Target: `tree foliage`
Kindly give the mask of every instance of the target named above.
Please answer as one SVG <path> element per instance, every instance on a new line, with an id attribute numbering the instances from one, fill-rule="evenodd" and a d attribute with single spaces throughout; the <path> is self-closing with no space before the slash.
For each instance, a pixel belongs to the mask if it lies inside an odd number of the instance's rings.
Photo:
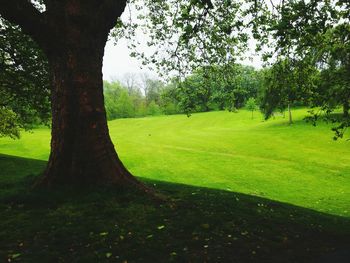
<path id="1" fill-rule="evenodd" d="M 20 127 L 18 124 L 18 118 L 16 114 L 12 111 L 4 107 L 0 107 L 0 137 L 7 136 L 13 138 L 19 138 L 20 134 Z"/>
<path id="2" fill-rule="evenodd" d="M 29 128 L 38 123 L 47 123 L 50 117 L 50 105 L 49 101 L 50 91 L 49 85 L 47 60 L 36 44 L 16 26 L 0 18 L 0 103 L 1 111 L 7 116 L 14 116 L 10 118 L 0 118 L 2 127 L 8 127 Z M 5 123 L 5 121 L 11 121 L 10 123 Z"/>
<path id="3" fill-rule="evenodd" d="M 270 39 L 274 41 L 269 44 L 274 46 L 274 51 L 278 56 L 287 57 L 304 64 L 308 63 L 314 74 L 308 74 L 309 78 L 304 78 L 305 82 L 312 83 L 311 95 L 313 96 L 309 97 L 310 106 L 315 107 L 320 107 L 321 111 L 313 111 L 312 119 L 315 121 L 320 117 L 320 113 L 326 113 L 326 120 L 334 110 L 341 106 L 343 107 L 344 117 L 340 122 L 339 126 L 335 128 L 337 136 L 342 136 L 341 130 L 348 126 L 349 85 L 350 63 L 349 55 L 350 49 L 349 26 L 350 28 L 350 5 L 349 1 L 339 0 L 319 1 L 313 0 L 309 1 L 301 0 L 295 1 L 283 1 L 278 5 L 273 8 L 272 22 L 269 27 L 272 34 Z M 271 53 L 266 56 L 271 58 Z"/>
<path id="4" fill-rule="evenodd" d="M 258 106 L 257 106 L 255 98 L 249 98 L 247 101 L 245 106 L 247 110 L 251 111 L 252 115 L 251 117 L 253 120 L 253 115 L 254 111 L 258 109 Z"/>
<path id="5" fill-rule="evenodd" d="M 149 65 L 154 68 L 163 76 L 169 76 L 174 71 L 179 72 L 182 78 L 201 66 L 224 65 L 242 55 L 247 48 L 250 32 L 256 33 L 258 24 L 263 25 L 267 18 L 263 2 L 250 0 L 208 0 L 194 0 L 190 1 L 182 0 L 170 0 L 166 1 L 152 0 L 130 0 L 128 18 L 120 22 L 113 35 L 118 38 L 122 35 L 130 39 L 129 47 L 132 51 L 131 55 L 142 60 L 144 65 Z M 146 43 L 153 52 L 147 54 L 138 48 L 143 41 L 137 37 L 139 33 L 147 37 Z"/>

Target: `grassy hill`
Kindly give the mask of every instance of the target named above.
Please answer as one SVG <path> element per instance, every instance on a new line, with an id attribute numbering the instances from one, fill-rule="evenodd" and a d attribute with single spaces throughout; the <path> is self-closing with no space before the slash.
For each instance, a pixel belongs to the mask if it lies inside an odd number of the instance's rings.
<path id="1" fill-rule="evenodd" d="M 349 142 L 345 140 L 334 142 L 329 126 L 321 125 L 315 128 L 301 120 L 307 111 L 295 110 L 295 124 L 291 126 L 281 117 L 264 122 L 260 115 L 251 120 L 249 112 L 242 111 L 238 113 L 218 112 L 194 114 L 189 118 L 181 115 L 117 120 L 109 123 L 111 136 L 123 161 L 130 170 L 142 180 L 170 198 L 169 202 L 159 204 L 140 194 L 113 189 L 84 189 L 72 192 L 68 189 L 33 191 L 30 187 L 35 177 L 45 166 L 45 161 L 48 157 L 50 133 L 47 128 L 37 129 L 30 133 L 23 133 L 21 140 L 0 139 L 0 261 L 11 262 L 228 262 L 349 262 L 350 222 L 349 218 L 350 188 L 350 151 Z"/>
<path id="2" fill-rule="evenodd" d="M 242 111 L 238 113 L 222 112 L 215 112 L 194 114 L 189 118 L 183 115 L 116 120 L 109 123 L 110 133 L 120 156 L 132 173 L 141 177 L 158 180 L 239 192 L 285 202 L 337 215 L 350 216 L 350 142 L 345 140 L 333 141 L 330 126 L 322 125 L 314 127 L 302 120 L 306 113 L 302 108 L 294 112 L 295 125 L 287 126 L 287 120 L 281 116 L 264 122 L 259 113 L 252 120 L 249 112 Z M 42 128 L 30 133 L 23 133 L 21 140 L 0 139 L 0 153 L 41 160 L 48 159 L 50 133 L 48 129 Z"/>

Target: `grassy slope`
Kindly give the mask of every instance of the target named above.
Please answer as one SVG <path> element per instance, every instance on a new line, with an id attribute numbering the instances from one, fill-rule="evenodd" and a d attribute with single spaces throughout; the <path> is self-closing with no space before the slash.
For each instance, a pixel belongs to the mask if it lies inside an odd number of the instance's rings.
<path id="1" fill-rule="evenodd" d="M 252 121 L 249 112 L 241 111 L 239 113 L 217 112 L 194 114 L 189 118 L 182 115 L 135 119 L 125 119 L 109 122 L 111 135 L 120 156 L 130 170 L 137 176 L 158 180 L 234 191 L 268 198 L 337 215 L 350 216 L 350 142 L 342 140 L 336 142 L 332 140 L 332 133 L 329 126 L 321 125 L 315 128 L 301 120 L 306 110 L 296 110 L 294 114 L 295 124 L 289 127 L 282 117 L 264 122 L 259 114 Z M 0 139 L 0 153 L 42 160 L 47 159 L 49 148 L 49 131 L 45 129 L 37 129 L 33 134 L 25 133 L 19 141 L 8 139 Z"/>
<path id="2" fill-rule="evenodd" d="M 147 184 L 156 185 L 156 189 L 172 199 L 169 203 L 156 203 L 139 193 L 117 189 L 86 189 L 76 192 L 68 189 L 33 191 L 29 189 L 34 177 L 26 177 L 25 168 L 42 168 L 45 162 L 34 160 L 0 155 L 1 168 L 0 173 L 0 262 L 68 262 L 92 262 L 140 262 L 185 262 L 309 262 L 321 263 L 348 262 L 349 257 L 350 223 L 349 219 L 320 213 L 315 211 L 256 197 L 233 192 L 168 183 L 151 180 L 145 180 Z"/>
<path id="3" fill-rule="evenodd" d="M 189 119 L 184 116 L 176 116 L 114 121 L 110 123 L 111 133 L 123 160 L 135 174 L 144 176 L 143 180 L 174 201 L 158 204 L 139 194 L 112 189 L 85 189 L 79 192 L 64 189 L 45 191 L 33 191 L 30 187 L 35 177 L 27 174 L 35 174 L 44 167 L 48 152 L 49 131 L 45 129 L 36 130 L 34 134 L 24 134 L 20 141 L 0 139 L 0 152 L 10 155 L 0 154 L 0 262 L 161 262 L 324 262 L 349 262 L 350 221 L 348 217 L 327 214 L 300 207 L 301 206 L 340 215 L 348 215 L 345 211 L 349 202 L 349 175 L 346 163 L 349 154 L 347 142 L 332 142 L 329 127 L 313 128 L 299 121 L 292 127 L 286 126 L 283 119 L 266 122 L 250 120 L 247 112 L 234 113 L 215 112 L 204 114 L 195 114 Z M 298 206 L 274 201 L 270 199 L 286 201 Z M 304 111 L 298 111 L 299 118 L 303 115 Z M 231 189 L 226 191 L 208 188 Z M 173 182 L 181 182 L 189 185 L 181 185 Z M 246 195 L 235 191 L 245 192 L 252 195 Z M 33 159 L 15 157 L 25 156 Z"/>

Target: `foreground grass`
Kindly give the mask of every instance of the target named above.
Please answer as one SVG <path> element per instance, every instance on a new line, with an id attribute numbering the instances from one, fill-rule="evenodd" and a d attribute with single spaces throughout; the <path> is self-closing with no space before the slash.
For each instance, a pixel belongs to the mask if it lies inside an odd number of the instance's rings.
<path id="1" fill-rule="evenodd" d="M 66 189 L 43 191 L 29 189 L 36 176 L 27 176 L 28 171 L 44 168 L 45 162 L 15 157 L 0 155 L 0 215 L 1 219 L 0 236 L 0 262 L 7 262 L 141 262 L 318 262 L 349 262 L 350 219 L 329 215 L 311 210 L 254 196 L 227 191 L 149 180 L 143 181 L 172 199 L 163 203 L 156 203 L 143 195 L 126 189 L 86 189 L 78 192 Z"/>
<path id="2" fill-rule="evenodd" d="M 294 111 L 295 124 L 291 126 L 287 125 L 287 120 L 281 117 L 264 122 L 259 114 L 252 120 L 249 112 L 241 111 L 239 113 L 217 112 L 194 114 L 189 118 L 183 115 L 117 120 L 109 123 L 111 135 L 120 156 L 132 173 L 140 177 L 162 181 L 233 191 L 280 201 L 336 215 L 350 217 L 350 142 L 345 140 L 333 141 L 331 127 L 323 124 L 315 127 L 302 121 L 307 111 L 303 109 Z M 0 139 L 0 153 L 42 160 L 48 159 L 50 133 L 48 129 L 38 129 L 31 133 L 24 133 L 21 140 Z M 40 169 L 31 168 L 28 172 L 38 173 Z"/>

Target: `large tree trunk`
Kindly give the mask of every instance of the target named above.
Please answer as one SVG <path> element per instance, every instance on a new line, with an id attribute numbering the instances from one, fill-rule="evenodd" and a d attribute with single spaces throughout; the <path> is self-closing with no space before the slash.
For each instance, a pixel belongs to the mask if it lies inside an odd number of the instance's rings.
<path id="1" fill-rule="evenodd" d="M 104 105 L 102 73 L 102 63 L 105 44 L 110 30 L 115 24 L 125 8 L 127 0 L 80 0 L 44 1 L 47 10 L 41 13 L 32 5 L 31 1 L 14 0 L 10 1 L 0 0 L 0 14 L 10 21 L 19 25 L 25 33 L 32 37 L 44 51 L 49 61 L 52 89 L 52 130 L 51 151 L 47 167 L 42 178 L 38 181 L 38 185 L 47 186 L 53 186 L 62 184 L 71 185 L 94 185 L 99 184 L 136 185 L 146 190 L 127 170 L 119 159 L 109 136 Z"/>
<path id="2" fill-rule="evenodd" d="M 50 72 L 52 81 L 52 133 L 50 158 L 44 175 L 40 183 L 48 186 L 60 184 L 78 185 L 85 184 L 123 184 L 127 182 L 137 183 L 135 179 L 127 170 L 119 159 L 109 136 L 104 105 L 102 73 L 102 63 L 104 47 L 104 42 L 92 39 L 84 39 L 84 43 L 78 41 L 75 47 L 55 51 L 49 55 Z"/>
<path id="3" fill-rule="evenodd" d="M 118 157 L 109 135 L 104 104 L 102 70 L 102 64 L 105 45 L 109 30 L 105 32 L 97 31 L 88 27 L 83 23 L 77 23 L 74 18 L 94 9 L 82 9 L 82 5 L 72 1 L 70 5 L 66 5 L 63 11 L 67 17 L 72 16 L 64 24 L 55 23 L 56 29 L 61 37 L 55 45 L 46 49 L 49 62 L 52 90 L 52 129 L 51 150 L 48 164 L 43 176 L 37 185 L 51 186 L 60 185 L 123 185 L 128 184 L 141 185 L 127 170 Z M 87 17 L 91 17 L 92 13 Z"/>

